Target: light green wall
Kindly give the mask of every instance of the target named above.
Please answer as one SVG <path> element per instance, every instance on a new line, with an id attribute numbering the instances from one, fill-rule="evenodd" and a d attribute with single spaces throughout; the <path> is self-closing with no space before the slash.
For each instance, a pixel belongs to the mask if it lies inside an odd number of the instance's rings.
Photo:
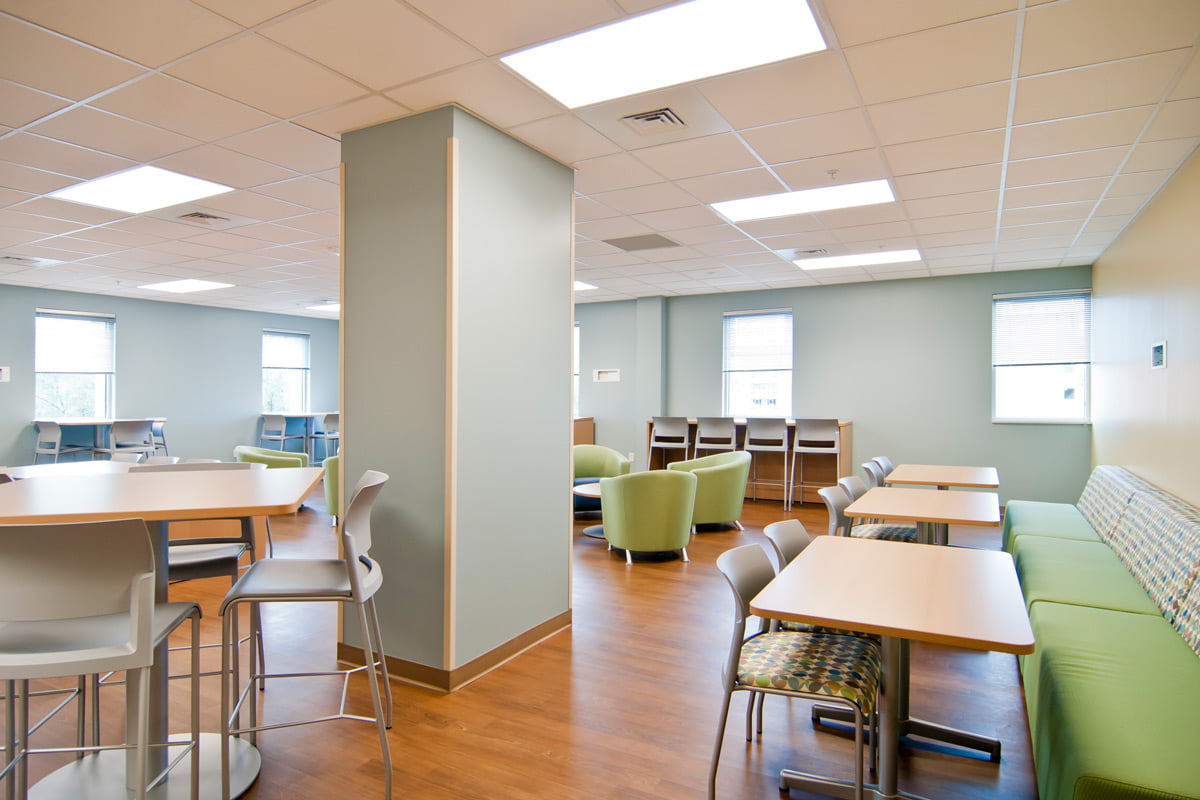
<path id="1" fill-rule="evenodd" d="M 580 413 L 597 417 L 597 431 L 612 432 L 606 445 L 644 457 L 645 419 L 657 413 L 695 417 L 721 414 L 722 316 L 727 311 L 786 308 L 794 312 L 794 417 L 839 417 L 853 421 L 854 466 L 876 455 L 887 455 L 897 462 L 991 465 L 1000 468 L 1003 498 L 1074 501 L 1091 469 L 1091 429 L 1085 425 L 1020 425 L 991 423 L 991 297 L 997 293 L 1089 287 L 1090 268 L 1082 267 L 739 293 L 677 297 L 666 299 L 665 375 L 666 397 L 661 409 L 646 409 L 627 396 L 597 391 L 602 385 L 581 382 Z M 612 340 L 636 336 L 639 328 L 623 325 L 630 303 L 580 304 L 575 313 L 581 329 L 581 367 L 614 365 L 589 362 L 598 355 L 637 353 L 637 344 Z M 623 392 L 636 397 L 638 388 L 623 384 Z"/>
<path id="2" fill-rule="evenodd" d="M 375 505 L 375 551 L 388 576 L 381 591 L 380 613 L 389 654 L 438 669 L 456 669 L 569 609 L 571 296 L 570 272 L 572 172 L 456 108 L 444 108 L 347 134 L 342 139 L 346 176 L 343 309 L 346 318 L 344 447 L 347 481 L 368 467 L 384 470 L 393 478 Z M 448 307 L 447 140 L 459 141 L 460 169 L 454 194 L 458 203 L 458 315 Z M 448 430 L 457 425 L 457 445 L 448 450 Z M 448 359 L 447 335 L 453 338 L 457 364 Z M 357 640 L 348 624 L 346 640 Z"/>
<path id="3" fill-rule="evenodd" d="M 248 312 L 195 305 L 26 288 L 0 285 L 0 365 L 12 367 L 12 381 L 0 384 L 0 464 L 15 465 L 31 463 L 35 437 L 31 421 L 34 411 L 34 315 L 37 308 L 103 313 L 116 315 L 116 357 L 115 414 L 129 417 L 166 416 L 166 438 L 172 455 L 232 460 L 235 445 L 255 443 L 261 405 L 261 337 L 264 327 L 311 333 L 311 409 L 335 410 L 338 402 L 338 325 L 337 321 Z"/>

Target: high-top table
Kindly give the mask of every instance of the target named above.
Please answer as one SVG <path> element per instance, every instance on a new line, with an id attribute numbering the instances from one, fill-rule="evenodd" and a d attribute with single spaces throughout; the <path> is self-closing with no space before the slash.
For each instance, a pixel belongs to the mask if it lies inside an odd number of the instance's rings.
<path id="1" fill-rule="evenodd" d="M 939 490 L 946 490 L 952 486 L 977 489 L 994 489 L 1000 486 L 998 470 L 992 467 L 899 464 L 884 479 L 887 484 L 936 486 Z"/>
<path id="2" fill-rule="evenodd" d="M 848 506 L 845 512 L 851 518 L 871 518 L 915 522 L 918 527 L 920 541 L 924 543 L 947 544 L 949 524 L 959 524 L 996 527 L 1000 524 L 999 496 L 993 492 L 960 491 L 955 492 L 896 487 L 877 487 L 871 489 Z"/>
<path id="3" fill-rule="evenodd" d="M 909 543 L 820 535 L 749 603 L 753 614 L 766 618 L 801 622 L 882 635 L 883 681 L 880 703 L 880 740 L 878 784 L 865 793 L 871 799 L 914 797 L 898 788 L 898 753 L 900 736 L 913 731 L 907 715 L 904 666 L 908 642 L 921 641 L 976 650 L 1026 654 L 1034 651 L 1034 640 L 1011 555 L 997 551 L 917 545 Z M 853 784 L 785 769 L 781 774 L 781 788 L 795 788 L 839 798 L 853 798 Z"/>
<path id="4" fill-rule="evenodd" d="M 0 524 L 40 524 L 140 518 L 148 523 L 154 547 L 157 602 L 167 601 L 168 568 L 167 563 L 168 524 L 172 521 L 241 518 L 243 526 L 251 525 L 254 517 L 293 513 L 323 476 L 322 468 L 308 468 L 140 473 L 136 470 L 111 474 L 67 475 L 0 483 Z M 44 778 L 31 791 L 31 797 L 77 800 L 126 798 L 126 772 L 133 769 L 133 750 L 124 756 L 118 750 L 101 753 L 97 757 L 73 761 Z M 150 679 L 151 715 L 149 730 L 151 741 L 167 740 L 167 646 L 156 649 Z M 243 739 L 237 739 L 231 749 L 231 785 L 234 796 L 243 793 L 257 777 L 261 762 L 257 749 Z M 203 798 L 219 798 L 221 787 L 219 734 L 202 733 L 200 785 Z M 172 772 L 172 777 L 150 795 L 157 800 L 183 798 L 189 796 L 188 761 L 184 760 Z M 165 748 L 152 748 L 148 774 L 155 775 L 166 766 Z M 133 698 L 137 693 L 127 685 L 127 696 Z"/>

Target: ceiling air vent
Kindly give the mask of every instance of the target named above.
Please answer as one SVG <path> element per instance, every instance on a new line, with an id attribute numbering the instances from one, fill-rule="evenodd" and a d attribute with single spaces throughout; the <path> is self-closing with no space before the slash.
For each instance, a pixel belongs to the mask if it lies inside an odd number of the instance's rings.
<path id="1" fill-rule="evenodd" d="M 261 222 L 254 219 L 193 204 L 173 206 L 149 212 L 145 215 L 166 221 L 180 223 L 209 230 L 224 230 Z"/>
<path id="2" fill-rule="evenodd" d="M 626 251 L 633 251 L 655 249 L 669 247 L 679 247 L 678 243 L 658 234 L 647 234 L 606 240 L 601 240 L 605 243 Z"/>
<path id="3" fill-rule="evenodd" d="M 669 108 L 660 108 L 654 110 L 636 113 L 622 117 L 621 121 L 628 127 L 640 135 L 647 136 L 659 135 L 665 132 L 679 131 L 688 127 L 682 118 Z"/>
<path id="4" fill-rule="evenodd" d="M 213 227 L 232 221 L 228 218 L 206 213 L 204 212 L 195 211 L 177 217 L 181 221 L 193 224 L 199 224 L 208 227 Z"/>
<path id="5" fill-rule="evenodd" d="M 828 250 L 824 248 L 802 249 L 797 248 L 795 249 L 786 249 L 774 251 L 779 257 L 787 261 L 792 261 L 809 257 L 828 255 Z"/>
<path id="6" fill-rule="evenodd" d="M 4 266 L 30 268 L 39 268 L 64 263 L 60 260 L 19 255 L 5 254 L 0 253 L 0 266 Z"/>

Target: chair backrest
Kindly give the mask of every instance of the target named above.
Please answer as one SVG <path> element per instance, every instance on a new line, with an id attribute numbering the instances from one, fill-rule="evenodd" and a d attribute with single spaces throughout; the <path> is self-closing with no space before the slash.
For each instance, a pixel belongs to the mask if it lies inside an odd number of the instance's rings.
<path id="1" fill-rule="evenodd" d="M 283 415 L 273 414 L 262 414 L 262 432 L 265 434 L 282 434 L 286 432 L 286 420 Z"/>
<path id="2" fill-rule="evenodd" d="M 143 463 L 147 465 L 165 465 L 176 464 L 180 462 L 180 458 L 171 456 L 148 456 Z"/>
<path id="3" fill-rule="evenodd" d="M 588 478 L 611 477 L 629 473 L 631 468 L 629 460 L 619 452 L 610 448 L 600 445 L 588 444 L 573 445 L 572 451 L 573 459 L 573 473 L 575 478 Z"/>
<path id="4" fill-rule="evenodd" d="M 10 482 L 14 479 L 5 471 L 8 468 L 4 467 L 0 467 L 0 484 Z"/>
<path id="5" fill-rule="evenodd" d="M 322 432 L 326 434 L 337 433 L 340 431 L 340 413 L 329 413 L 323 416 L 322 425 Z"/>
<path id="6" fill-rule="evenodd" d="M 652 417 L 651 447 L 686 448 L 690 447 L 689 428 L 689 423 L 686 417 Z"/>
<path id="7" fill-rule="evenodd" d="M 764 533 L 772 545 L 775 552 L 778 568 L 782 569 L 804 550 L 811 542 L 811 537 L 804 525 L 799 520 L 789 519 L 768 524 L 764 528 Z"/>
<path id="8" fill-rule="evenodd" d="M 734 594 L 737 614 L 736 620 L 742 627 L 750 616 L 750 601 L 774 578 L 776 573 L 766 552 L 759 544 L 748 544 L 728 550 L 717 557 L 716 564 L 728 583 Z"/>
<path id="9" fill-rule="evenodd" d="M 736 425 L 733 417 L 698 417 L 695 444 L 697 450 L 710 449 L 733 449 L 736 445 Z"/>
<path id="10" fill-rule="evenodd" d="M 112 454 L 111 459 L 113 461 L 124 462 L 130 462 L 135 464 L 140 463 L 145 454 L 141 452 L 118 452 Z"/>
<path id="11" fill-rule="evenodd" d="M 119 446 L 135 446 L 152 445 L 152 420 L 121 420 L 113 423 L 110 430 L 110 445 L 114 447 Z"/>
<path id="12" fill-rule="evenodd" d="M 129 627 L 123 635 L 119 628 L 114 631 L 114 641 L 90 651 L 72 651 L 70 659 L 53 659 L 45 643 L 29 642 L 30 660 L 23 664 L 10 652 L 0 662 L 0 679 L 33 678 L 87 673 L 75 668 L 87 656 L 102 660 L 108 669 L 130 669 L 149 666 L 153 658 L 151 635 L 154 604 L 154 563 L 150 535 L 142 519 L 44 525 L 0 525 L 0 621 L 37 622 L 129 613 Z M 62 650 L 72 650 L 80 645 L 68 643 Z"/>
<path id="13" fill-rule="evenodd" d="M 160 463 L 139 465 L 131 469 L 131 472 L 143 473 L 152 472 L 174 472 L 197 471 L 232 470 L 267 469 L 267 464 L 248 462 L 190 461 L 178 463 Z"/>
<path id="14" fill-rule="evenodd" d="M 686 547 L 689 541 L 698 480 L 692 472 L 669 470 L 650 470 L 601 480 L 601 507 L 605 536 L 612 546 L 636 552 L 677 550 Z"/>
<path id="15" fill-rule="evenodd" d="M 788 440 L 786 419 L 780 418 L 748 418 L 743 448 L 747 450 L 766 451 L 786 451 L 788 447 Z"/>
<path id="16" fill-rule="evenodd" d="M 838 484 L 844 490 L 851 501 L 856 500 L 868 491 L 868 487 L 861 477 L 855 476 L 846 476 L 838 479 Z"/>
<path id="17" fill-rule="evenodd" d="M 798 451 L 826 450 L 830 452 L 835 452 L 840 449 L 840 431 L 838 419 L 796 419 L 794 433 L 794 449 Z"/>
<path id="18" fill-rule="evenodd" d="M 39 421 L 36 423 L 37 429 L 37 441 L 35 447 L 35 452 L 56 453 L 62 441 L 62 429 L 58 423 L 47 421 Z"/>
<path id="19" fill-rule="evenodd" d="M 867 477 L 866 482 L 869 488 L 876 488 L 884 485 L 884 480 L 885 476 L 878 464 L 873 461 L 868 461 L 861 465 Z"/>
<path id="20" fill-rule="evenodd" d="M 841 486 L 831 486 L 818 489 L 818 493 L 822 498 L 829 514 L 829 535 L 838 535 L 840 529 L 842 535 L 849 535 L 850 525 L 845 510 L 851 502 L 849 497 Z"/>
<path id="21" fill-rule="evenodd" d="M 884 476 L 885 477 L 893 471 L 895 467 L 892 461 L 887 456 L 877 456 L 870 459 L 879 466 Z"/>
<path id="22" fill-rule="evenodd" d="M 343 556 L 346 561 L 350 578 L 352 595 L 356 602 L 362 602 L 374 595 L 382 582 L 382 568 L 368 555 L 372 544 L 371 525 L 371 511 L 378 494 L 389 479 L 387 474 L 373 470 L 367 470 L 356 484 L 341 523 Z"/>

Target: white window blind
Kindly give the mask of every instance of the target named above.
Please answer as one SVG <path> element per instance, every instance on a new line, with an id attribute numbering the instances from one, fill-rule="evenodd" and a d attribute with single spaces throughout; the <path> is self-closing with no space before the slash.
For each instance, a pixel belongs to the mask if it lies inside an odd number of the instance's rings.
<path id="1" fill-rule="evenodd" d="M 115 317 L 107 315 L 37 309 L 35 313 L 34 368 L 35 372 L 35 416 L 48 418 L 71 417 L 113 417 L 113 398 L 115 378 Z"/>
<path id="2" fill-rule="evenodd" d="M 310 336 L 306 333 L 269 330 L 264 330 L 262 337 L 262 394 L 264 411 L 276 413 L 303 413 L 308 411 L 310 367 Z"/>
<path id="3" fill-rule="evenodd" d="M 998 421 L 1062 422 L 1085 422 L 1089 420 L 1090 389 L 1091 296 L 1089 290 L 1029 295 L 998 295 L 993 300 L 993 418 Z"/>
<path id="4" fill-rule="evenodd" d="M 723 377 L 724 415 L 740 417 L 785 417 L 790 415 L 792 386 L 792 313 L 788 311 L 765 311 L 726 314 L 724 318 Z"/>

